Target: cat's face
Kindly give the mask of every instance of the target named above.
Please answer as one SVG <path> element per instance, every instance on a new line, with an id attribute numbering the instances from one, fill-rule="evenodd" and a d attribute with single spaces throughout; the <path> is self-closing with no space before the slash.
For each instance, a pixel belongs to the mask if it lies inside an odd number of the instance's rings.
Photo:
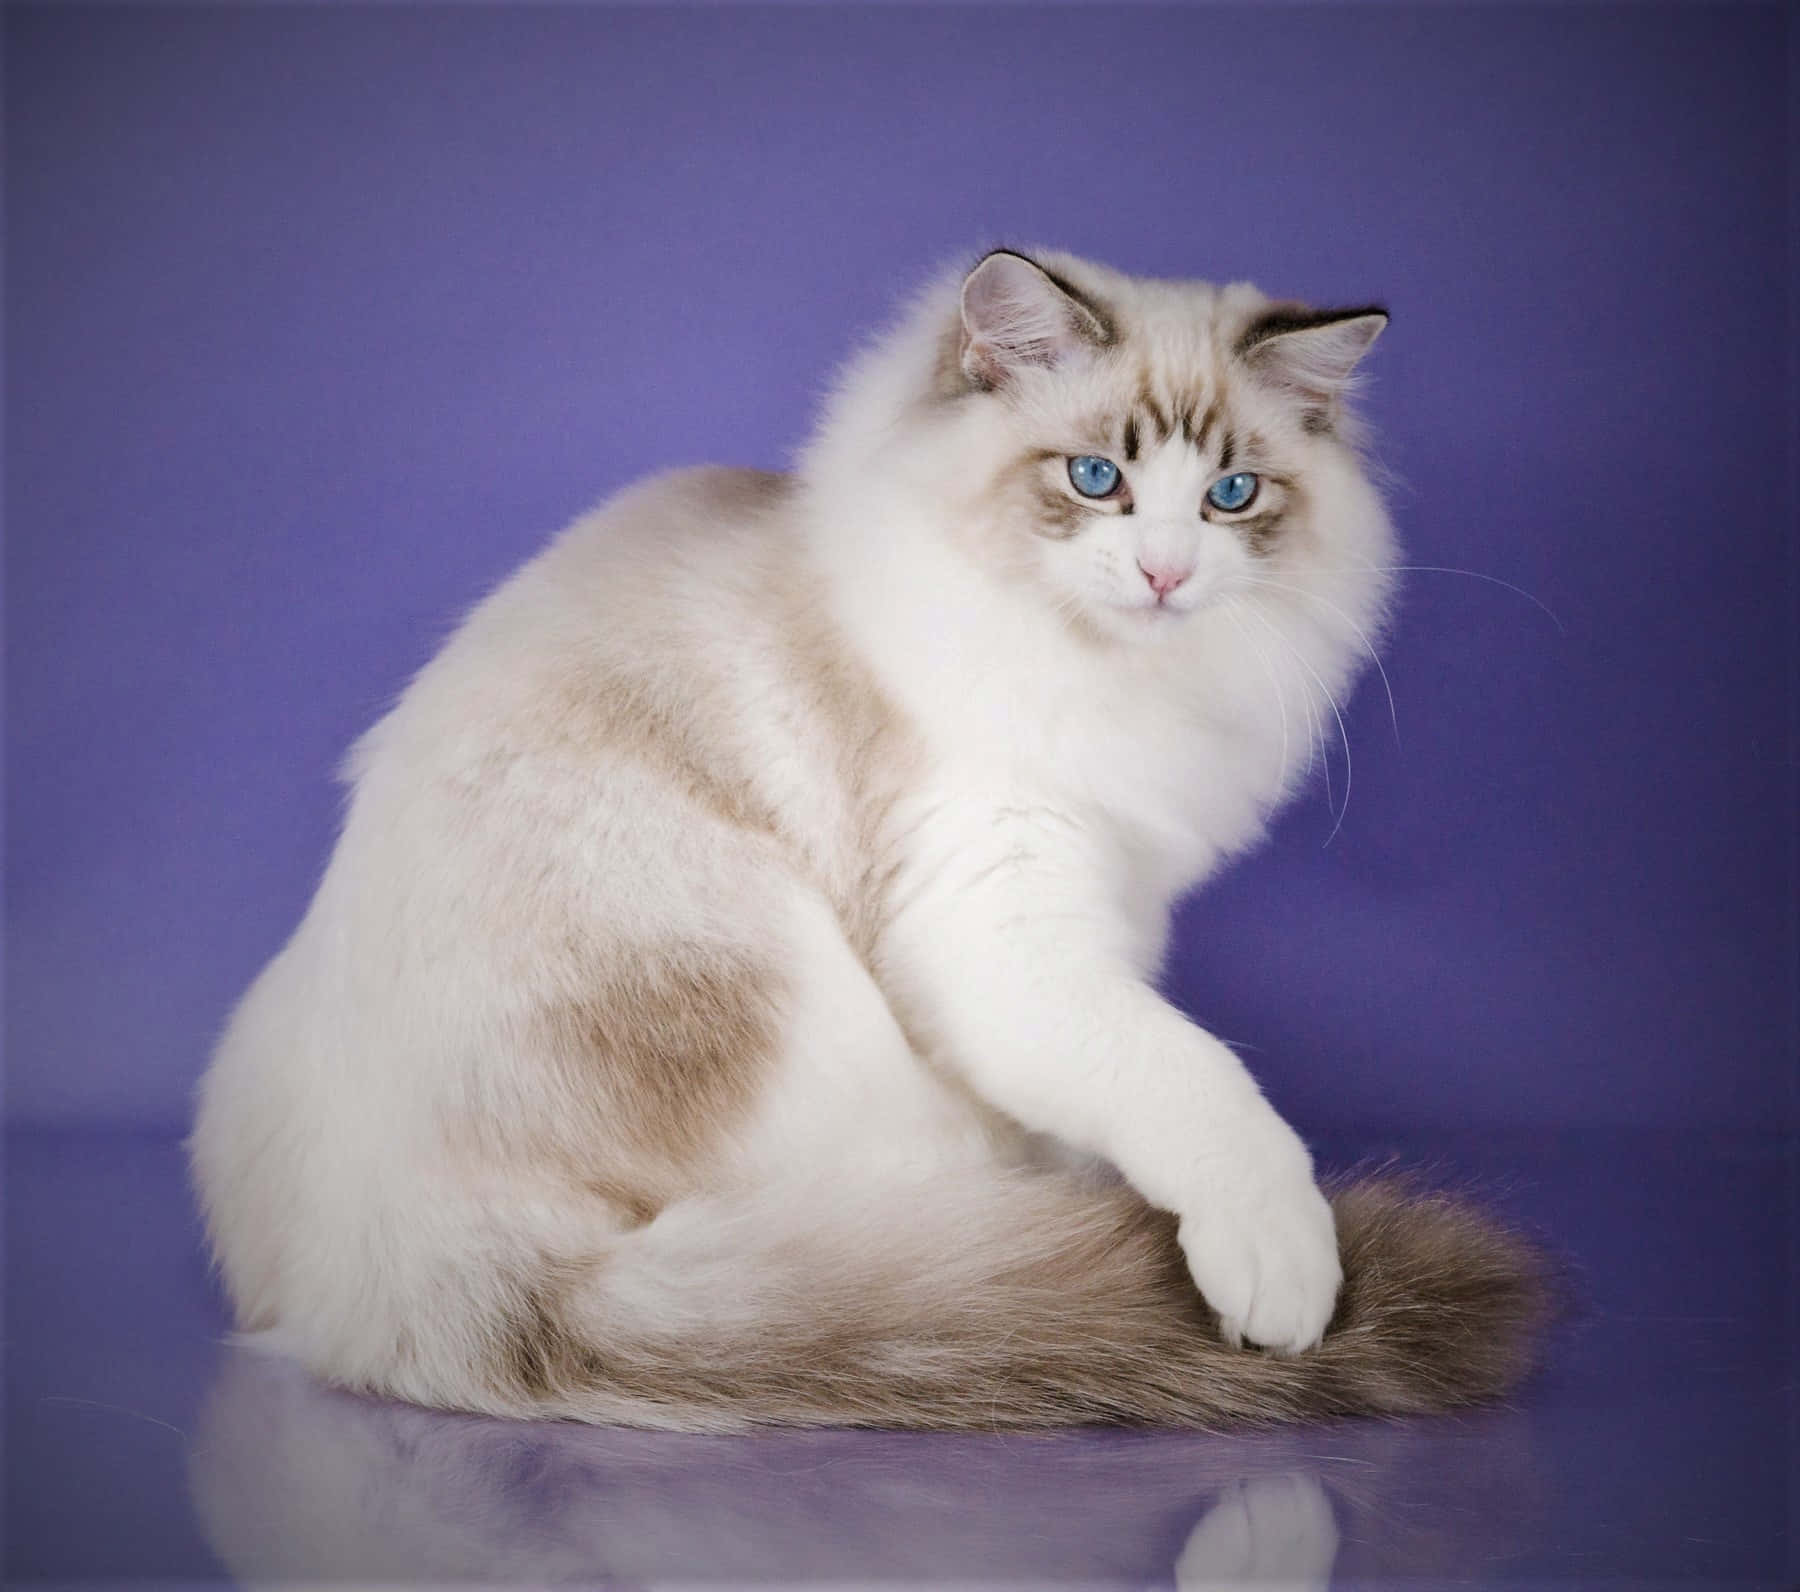
<path id="1" fill-rule="evenodd" d="M 964 284 L 959 325 L 947 341 L 941 376 L 988 457 L 1005 459 L 986 486 L 980 519 L 987 553 L 1010 577 L 1027 583 L 1072 624 L 1091 634 L 1130 642 L 1178 633 L 1184 618 L 1222 598 L 1280 579 L 1296 558 L 1319 556 L 1325 523 L 1317 499 L 1350 459 L 1335 432 L 1342 386 L 1386 319 L 1379 310 L 1320 313 L 1270 302 L 1252 289 L 1133 281 L 1080 266 L 1082 278 L 1003 252 L 982 260 Z"/>

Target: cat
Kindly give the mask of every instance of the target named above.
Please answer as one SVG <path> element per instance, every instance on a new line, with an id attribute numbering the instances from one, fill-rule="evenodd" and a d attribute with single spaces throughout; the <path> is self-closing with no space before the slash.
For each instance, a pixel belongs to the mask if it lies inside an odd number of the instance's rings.
<path id="1" fill-rule="evenodd" d="M 346 761 L 352 796 L 337 849 L 302 924 L 236 1008 L 201 1088 L 191 1159 L 212 1246 L 243 1330 L 337 1384 L 446 1408 L 716 1432 L 763 1423 L 1012 1428 L 1104 1421 L 1192 1425 L 1436 1408 L 1501 1394 L 1525 1373 L 1545 1295 L 1536 1251 L 1470 1206 L 1378 1179 L 1322 1193 L 1308 1152 L 1231 1051 L 1153 991 L 1172 902 L 1261 834 L 1384 618 L 1394 533 L 1362 458 L 1349 390 L 1386 312 L 1312 309 L 1249 287 L 1138 279 L 1059 253 L 996 250 L 934 284 L 848 368 L 793 474 L 697 469 L 637 485 L 575 524 L 475 610 Z"/>

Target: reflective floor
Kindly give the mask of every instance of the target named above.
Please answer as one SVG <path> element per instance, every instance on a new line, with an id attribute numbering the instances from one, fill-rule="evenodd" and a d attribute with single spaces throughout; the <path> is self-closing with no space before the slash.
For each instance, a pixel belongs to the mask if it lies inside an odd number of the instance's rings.
<path id="1" fill-rule="evenodd" d="M 1776 1140 L 1685 1144 L 1624 1137 L 1398 1146 L 1370 1142 L 1321 1147 L 1327 1165 L 1395 1149 L 1476 1186 L 1567 1257 L 1578 1298 L 1540 1373 L 1510 1408 L 1402 1423 L 1354 1422 L 1233 1437 L 1090 1431 L 1045 1438 L 833 1432 L 702 1438 L 448 1417 L 329 1392 L 281 1362 L 222 1347 L 223 1317 L 200 1257 L 176 1145 L 128 1136 L 20 1136 L 7 1141 L 7 1583 L 257 1583 L 1064 1587 L 1376 1586 L 1790 1588 L 1800 1582 L 1796 1534 L 1795 1184 L 1792 1151 Z"/>

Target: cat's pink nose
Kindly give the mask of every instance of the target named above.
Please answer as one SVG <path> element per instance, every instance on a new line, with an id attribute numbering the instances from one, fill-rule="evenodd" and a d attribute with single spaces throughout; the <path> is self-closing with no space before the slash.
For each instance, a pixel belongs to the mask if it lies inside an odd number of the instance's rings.
<path id="1" fill-rule="evenodd" d="M 1165 597 L 1178 588 L 1192 574 L 1192 567 L 1160 563 L 1147 566 L 1139 559 L 1138 566 L 1149 584 L 1159 598 Z"/>

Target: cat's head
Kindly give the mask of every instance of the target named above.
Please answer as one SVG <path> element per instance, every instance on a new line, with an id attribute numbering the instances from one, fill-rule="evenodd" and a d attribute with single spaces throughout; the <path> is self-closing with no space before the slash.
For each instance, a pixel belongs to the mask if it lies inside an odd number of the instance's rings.
<path id="1" fill-rule="evenodd" d="M 1387 523 L 1357 459 L 1344 399 L 1357 365 L 1387 321 L 1380 307 L 1322 311 L 1270 299 L 1251 287 L 1133 279 L 1064 255 L 990 252 L 927 312 L 936 319 L 928 373 L 922 360 L 910 368 L 930 388 L 912 413 L 932 416 L 914 436 L 941 471 L 971 551 L 1004 578 L 1026 583 L 1071 624 L 1099 637 L 1130 640 L 1180 633 L 1185 618 L 1227 597 L 1290 579 L 1306 566 L 1379 558 Z"/>

